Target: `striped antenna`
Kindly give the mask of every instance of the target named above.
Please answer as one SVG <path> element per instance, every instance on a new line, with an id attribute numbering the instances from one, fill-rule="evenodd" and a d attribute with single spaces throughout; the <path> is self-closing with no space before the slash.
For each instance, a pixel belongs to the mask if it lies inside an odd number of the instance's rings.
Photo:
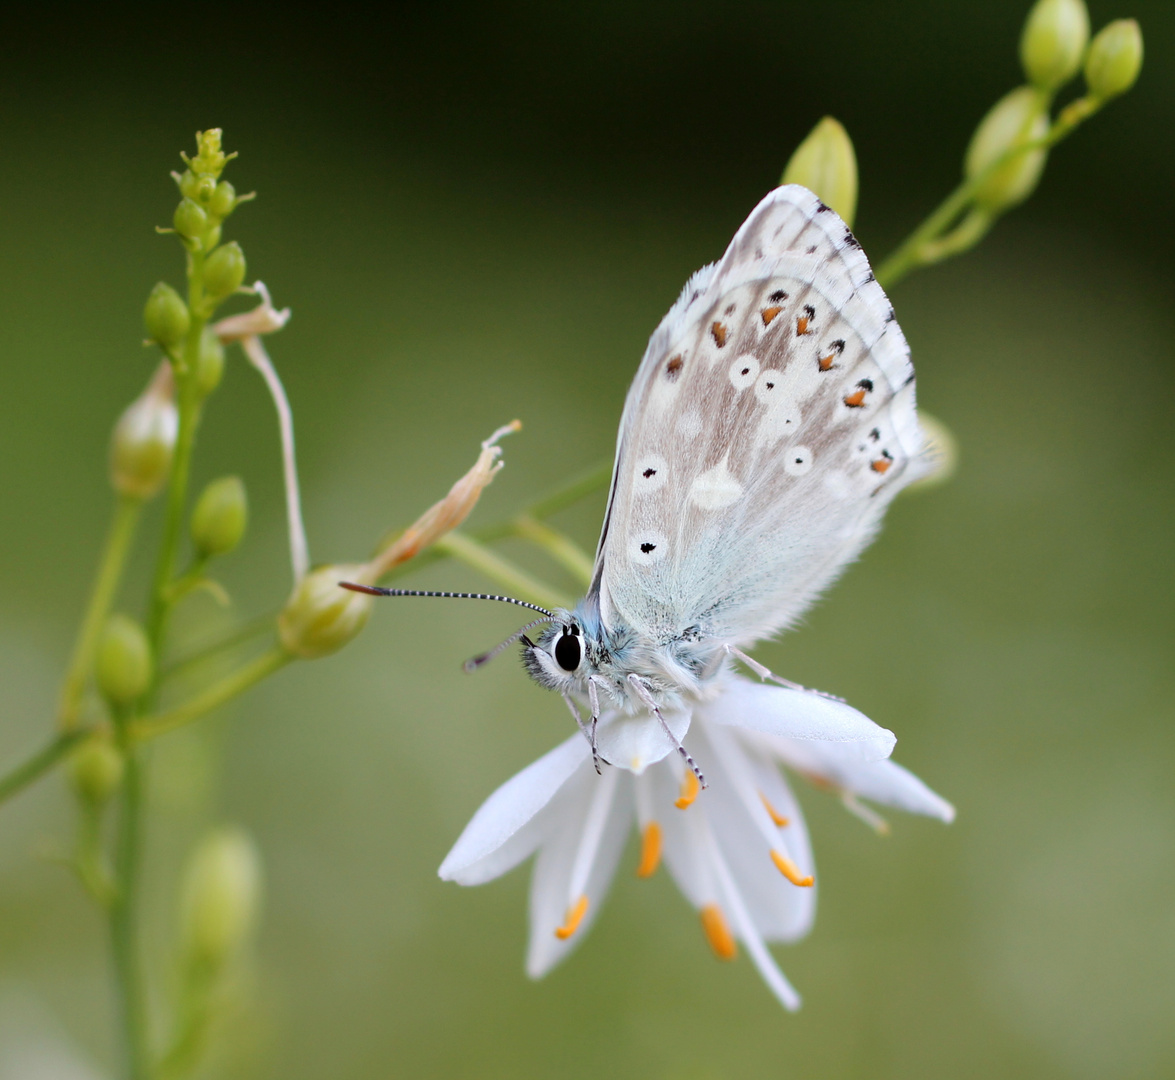
<path id="1" fill-rule="evenodd" d="M 371 586 L 348 582 L 339 582 L 340 587 L 353 591 L 377 596 L 398 597 L 430 597 L 487 600 L 504 602 L 539 612 L 548 619 L 556 618 L 554 613 L 534 604 L 506 596 L 476 593 L 423 590 L 397 589 Z"/>

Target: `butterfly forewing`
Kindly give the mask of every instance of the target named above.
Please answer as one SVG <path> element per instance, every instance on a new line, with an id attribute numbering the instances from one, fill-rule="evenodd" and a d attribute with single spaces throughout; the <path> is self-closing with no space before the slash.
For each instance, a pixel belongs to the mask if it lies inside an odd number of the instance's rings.
<path id="1" fill-rule="evenodd" d="M 615 477 L 597 560 L 596 585 L 605 626 L 627 626 L 661 644 L 681 637 L 745 645 L 789 625 L 870 540 L 892 495 L 926 468 L 914 406 L 913 372 L 905 340 L 858 244 L 843 222 L 810 192 L 794 185 L 777 189 L 761 202 L 736 235 L 721 262 L 696 274 L 654 335 L 629 394 L 620 429 Z"/>

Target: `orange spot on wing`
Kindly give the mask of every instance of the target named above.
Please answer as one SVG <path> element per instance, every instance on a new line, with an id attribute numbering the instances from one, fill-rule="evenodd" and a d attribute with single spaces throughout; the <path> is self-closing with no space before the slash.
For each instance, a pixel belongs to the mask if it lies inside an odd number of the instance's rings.
<path id="1" fill-rule="evenodd" d="M 862 407 L 867 392 L 863 389 L 859 389 L 847 396 L 843 399 L 846 406 L 853 408 Z"/>
<path id="2" fill-rule="evenodd" d="M 777 850 L 772 850 L 770 854 L 773 862 L 783 875 L 794 885 L 801 887 L 809 887 L 813 885 L 814 879 L 811 875 L 801 876 L 799 869 L 793 861 Z"/>
<path id="3" fill-rule="evenodd" d="M 566 940 L 574 934 L 581 922 L 588 908 L 589 902 L 587 895 L 583 895 L 578 900 L 567 912 L 564 924 L 555 930 L 555 936 L 561 940 Z"/>
<path id="4" fill-rule="evenodd" d="M 883 474 L 890 468 L 893 463 L 891 459 L 886 457 L 871 461 L 871 467 L 875 472 Z"/>
<path id="5" fill-rule="evenodd" d="M 831 369 L 837 354 L 835 353 L 830 353 L 829 355 L 818 359 L 819 369 L 822 371 L 827 371 Z"/>
<path id="6" fill-rule="evenodd" d="M 797 317 L 797 327 L 796 331 L 798 337 L 808 333 L 809 317 L 805 316 Z"/>
<path id="7" fill-rule="evenodd" d="M 660 862 L 662 846 L 662 830 L 657 822 L 651 820 L 643 830 L 640 861 L 635 874 L 641 878 L 648 878 L 654 873 Z"/>
<path id="8" fill-rule="evenodd" d="M 700 783 L 694 771 L 687 770 L 683 781 L 679 797 L 675 802 L 675 806 L 680 809 L 687 809 L 695 800 L 700 790 Z"/>
<path id="9" fill-rule="evenodd" d="M 737 954 L 737 946 L 722 912 L 716 903 L 703 906 L 700 913 L 703 928 L 711 947 L 717 957 L 724 960 L 733 960 Z"/>
<path id="10" fill-rule="evenodd" d="M 762 310 L 761 316 L 764 326 L 769 325 L 780 313 L 783 310 L 781 306 L 772 306 Z"/>
<path id="11" fill-rule="evenodd" d="M 666 365 L 666 373 L 671 379 L 676 378 L 679 374 L 683 366 L 683 356 L 679 354 L 671 358 Z"/>
<path id="12" fill-rule="evenodd" d="M 720 321 L 714 321 L 710 329 L 716 345 L 720 348 L 725 345 L 727 336 L 727 329 Z"/>

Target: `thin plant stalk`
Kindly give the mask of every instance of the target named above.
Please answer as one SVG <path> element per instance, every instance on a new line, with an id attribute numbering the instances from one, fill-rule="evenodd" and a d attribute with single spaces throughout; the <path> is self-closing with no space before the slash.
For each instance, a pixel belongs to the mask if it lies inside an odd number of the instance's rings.
<path id="1" fill-rule="evenodd" d="M 117 500 L 88 605 L 61 690 L 58 713 L 59 726 L 68 732 L 79 724 L 82 697 L 93 665 L 98 643 L 120 581 L 141 514 L 141 499 L 123 495 Z"/>

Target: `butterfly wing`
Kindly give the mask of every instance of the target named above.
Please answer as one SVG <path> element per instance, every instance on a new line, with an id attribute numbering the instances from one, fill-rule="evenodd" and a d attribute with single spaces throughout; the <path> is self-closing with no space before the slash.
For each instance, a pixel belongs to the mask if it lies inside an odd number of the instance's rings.
<path id="1" fill-rule="evenodd" d="M 657 644 L 686 639 L 748 644 L 791 624 L 874 536 L 887 504 L 902 486 L 930 469 L 915 411 L 914 376 L 906 341 L 856 239 L 841 219 L 806 188 L 791 184 L 772 191 L 752 212 L 719 262 L 696 273 L 652 337 L 627 398 L 619 432 L 616 465 L 592 588 L 605 627 L 626 626 Z"/>

